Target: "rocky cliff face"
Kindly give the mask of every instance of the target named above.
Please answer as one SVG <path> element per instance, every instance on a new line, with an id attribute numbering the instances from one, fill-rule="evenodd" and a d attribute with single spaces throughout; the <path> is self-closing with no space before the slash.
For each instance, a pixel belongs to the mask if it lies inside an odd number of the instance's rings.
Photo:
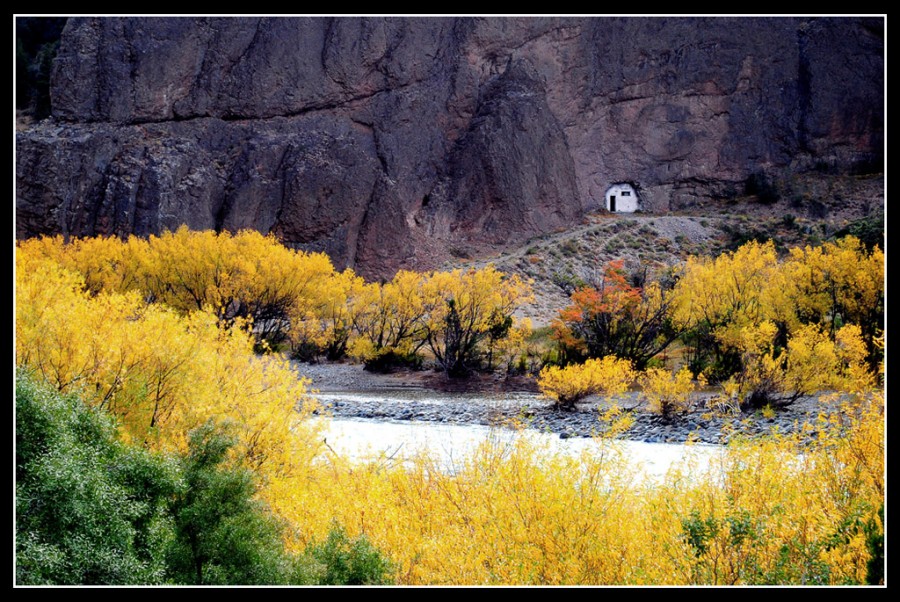
<path id="1" fill-rule="evenodd" d="M 845 171 L 883 163 L 884 22 L 877 18 L 520 18 L 71 18 L 64 29 L 51 80 L 52 117 L 17 134 L 17 236 L 26 237 L 43 233 L 145 235 L 185 223 L 194 228 L 274 231 L 287 245 L 328 251 L 339 265 L 351 265 L 368 276 L 387 275 L 400 267 L 433 268 L 451 253 L 472 255 L 576 223 L 583 212 L 601 206 L 606 187 L 628 181 L 638 190 L 645 210 L 664 211 L 723 196 L 755 174 L 814 169 Z"/>

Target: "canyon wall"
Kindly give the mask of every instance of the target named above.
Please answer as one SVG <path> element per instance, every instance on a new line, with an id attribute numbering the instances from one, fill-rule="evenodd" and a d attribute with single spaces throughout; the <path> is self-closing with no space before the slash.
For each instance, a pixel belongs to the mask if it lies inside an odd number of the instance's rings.
<path id="1" fill-rule="evenodd" d="M 712 203 L 743 189 L 748 178 L 819 170 L 837 174 L 884 170 L 884 19 L 868 18 L 143 18 L 71 18 L 64 27 L 50 82 L 51 118 L 19 129 L 16 139 L 16 235 L 21 238 L 47 233 L 145 235 L 179 227 L 271 231 L 291 247 L 327 251 L 338 266 L 351 266 L 369 277 L 388 276 L 399 268 L 433 268 L 451 256 L 474 256 L 578 223 L 583 213 L 602 207 L 605 190 L 614 183 L 631 183 L 645 211 L 662 212 Z"/>

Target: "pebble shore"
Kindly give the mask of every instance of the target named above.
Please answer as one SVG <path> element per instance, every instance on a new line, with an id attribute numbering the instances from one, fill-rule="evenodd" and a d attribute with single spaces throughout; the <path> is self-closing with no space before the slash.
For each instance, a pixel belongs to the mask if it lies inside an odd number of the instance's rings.
<path id="1" fill-rule="evenodd" d="M 342 364 L 297 364 L 298 371 L 312 380 L 310 385 L 323 405 L 319 412 L 337 417 L 390 421 L 412 421 L 454 424 L 525 427 L 558 435 L 562 438 L 595 436 L 607 432 L 610 424 L 608 412 L 614 405 L 621 410 L 619 416 L 629 415 L 634 424 L 619 436 L 626 439 L 651 443 L 681 443 L 691 440 L 702 443 L 723 444 L 736 437 L 753 437 L 798 431 L 805 423 L 815 425 L 818 414 L 834 410 L 814 398 L 805 398 L 777 411 L 774 417 L 764 417 L 762 412 L 729 414 L 710 410 L 706 403 L 713 394 L 702 394 L 690 411 L 668 418 L 649 412 L 639 392 L 629 393 L 617 398 L 588 398 L 573 411 L 556 410 L 549 400 L 539 397 L 528 380 L 509 381 L 492 377 L 477 379 L 466 384 L 447 383 L 440 374 L 424 371 L 382 375 L 367 373 L 360 365 Z M 814 427 L 804 433 L 809 439 L 816 435 Z"/>

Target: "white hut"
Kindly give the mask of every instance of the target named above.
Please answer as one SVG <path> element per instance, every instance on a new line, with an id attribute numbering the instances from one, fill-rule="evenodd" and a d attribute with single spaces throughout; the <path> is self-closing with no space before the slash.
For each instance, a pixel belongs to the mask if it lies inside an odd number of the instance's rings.
<path id="1" fill-rule="evenodd" d="M 631 185 L 626 183 L 617 183 L 609 187 L 605 194 L 605 205 L 607 210 L 614 213 L 627 213 L 634 212 L 639 209 L 639 201 L 637 193 Z"/>

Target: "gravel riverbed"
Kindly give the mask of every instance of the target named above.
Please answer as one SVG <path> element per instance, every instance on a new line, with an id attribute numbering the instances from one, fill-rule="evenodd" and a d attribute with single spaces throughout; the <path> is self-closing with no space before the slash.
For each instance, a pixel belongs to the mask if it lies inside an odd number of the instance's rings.
<path id="1" fill-rule="evenodd" d="M 761 412 L 728 414 L 710 410 L 705 403 L 713 394 L 703 394 L 689 412 L 667 419 L 650 412 L 639 392 L 628 393 L 617 398 L 592 397 L 581 403 L 575 411 L 561 411 L 552 407 L 551 402 L 538 394 L 532 380 L 524 379 L 507 380 L 500 377 L 478 377 L 463 383 L 445 380 L 442 374 L 426 371 L 380 375 L 367 372 L 360 365 L 299 363 L 295 365 L 301 374 L 311 379 L 311 387 L 322 404 L 319 412 L 337 417 L 399 422 L 408 421 L 495 426 L 519 425 L 558 435 L 562 438 L 594 436 L 605 432 L 610 422 L 603 418 L 611 407 L 617 406 L 632 418 L 634 424 L 620 436 L 630 440 L 654 443 L 682 443 L 690 439 L 701 443 L 722 444 L 737 436 L 749 437 L 793 432 L 807 423 L 815 425 L 818 414 L 837 410 L 815 398 L 803 398 L 766 419 Z M 816 436 L 814 428 L 806 432 L 807 438 Z"/>

